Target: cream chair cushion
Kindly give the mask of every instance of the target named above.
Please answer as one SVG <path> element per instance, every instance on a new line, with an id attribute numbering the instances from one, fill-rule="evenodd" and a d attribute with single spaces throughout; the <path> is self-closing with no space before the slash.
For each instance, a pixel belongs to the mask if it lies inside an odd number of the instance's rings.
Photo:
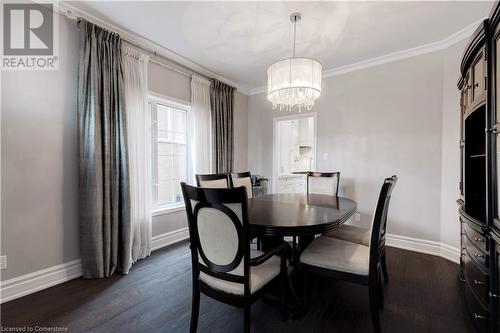
<path id="1" fill-rule="evenodd" d="M 330 237 L 368 246 L 369 246 L 371 233 L 369 228 L 365 228 L 348 225 L 343 225 L 340 229 L 333 231 L 329 233 L 325 234 L 325 236 Z"/>
<path id="2" fill-rule="evenodd" d="M 227 181 L 226 179 L 217 179 L 215 180 L 200 180 L 200 187 L 205 188 L 228 188 Z"/>
<path id="3" fill-rule="evenodd" d="M 259 290 L 280 273 L 280 258 L 276 256 L 273 256 L 261 265 L 250 267 L 250 291 L 252 294 Z M 243 284 L 226 281 L 210 276 L 200 271 L 200 280 L 212 287 L 231 294 L 242 295 L 244 294 L 244 286 Z M 231 274 L 243 276 L 243 259 L 239 266 L 227 274 Z M 255 250 L 251 250 L 251 257 L 253 258 L 263 254 L 263 252 Z"/>
<path id="4" fill-rule="evenodd" d="M 332 270 L 350 273 L 359 275 L 368 276 L 369 270 L 369 247 L 367 246 L 329 237 L 321 236 L 311 242 L 311 244 L 305 249 L 300 258 L 301 262 L 309 265 Z"/>
<path id="5" fill-rule="evenodd" d="M 246 177 L 240 178 L 232 177 L 233 187 L 239 187 L 244 186 L 246 190 L 248 200 L 249 199 L 253 198 L 252 191 L 251 177 Z"/>
<path id="6" fill-rule="evenodd" d="M 236 228 L 230 217 L 223 212 L 217 209 L 209 207 L 199 209 L 196 223 L 197 223 L 198 232 L 201 248 L 209 261 L 219 265 L 225 265 L 230 264 L 237 254 L 239 241 Z M 238 203 L 234 204 L 227 204 L 223 205 L 236 214 L 238 220 L 237 223 L 241 224 L 242 216 L 242 205 Z M 192 206 L 196 208 L 197 202 L 192 200 Z"/>

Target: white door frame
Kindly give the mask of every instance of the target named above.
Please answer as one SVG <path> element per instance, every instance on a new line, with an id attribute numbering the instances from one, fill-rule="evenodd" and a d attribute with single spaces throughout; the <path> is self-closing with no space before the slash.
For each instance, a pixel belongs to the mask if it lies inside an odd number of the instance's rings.
<path id="1" fill-rule="evenodd" d="M 279 165 L 278 156 L 278 149 L 277 145 L 278 141 L 278 132 L 276 126 L 279 121 L 313 117 L 314 128 L 313 135 L 313 162 L 311 167 L 314 169 L 316 168 L 317 160 L 317 112 L 305 112 L 291 115 L 274 117 L 273 120 L 273 167 L 272 175 L 273 173 L 272 186 L 272 193 L 276 193 L 276 187 L 278 176 L 277 166 Z"/>

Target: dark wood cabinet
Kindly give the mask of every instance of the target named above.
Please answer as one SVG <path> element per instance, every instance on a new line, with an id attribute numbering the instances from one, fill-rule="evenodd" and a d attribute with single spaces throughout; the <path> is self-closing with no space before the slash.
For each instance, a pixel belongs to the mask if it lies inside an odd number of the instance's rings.
<path id="1" fill-rule="evenodd" d="M 481 23 L 471 38 L 464 52 L 461 64 L 461 76 L 458 82 L 460 93 L 461 131 L 460 147 L 461 155 L 461 170 L 459 208 L 459 218 L 461 234 L 461 252 L 459 278 L 461 282 L 466 314 L 477 332 L 500 332 L 500 246 L 500 84 L 500 30 L 500 5 L 496 3 L 488 19 Z"/>

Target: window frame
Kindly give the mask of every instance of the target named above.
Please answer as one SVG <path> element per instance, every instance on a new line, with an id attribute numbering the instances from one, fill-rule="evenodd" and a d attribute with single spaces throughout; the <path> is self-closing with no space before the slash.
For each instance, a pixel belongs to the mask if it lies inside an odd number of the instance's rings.
<path id="1" fill-rule="evenodd" d="M 185 210 L 185 202 L 163 205 L 159 205 L 158 202 L 158 149 L 157 151 L 158 134 L 157 105 L 179 109 L 186 112 L 186 168 L 187 182 L 191 177 L 192 170 L 191 163 L 191 146 L 190 133 L 192 125 L 190 122 L 190 118 L 191 105 L 189 103 L 156 93 L 150 92 L 148 94 L 148 111 L 151 112 L 151 141 L 152 177 L 151 181 L 152 187 L 152 216 L 156 216 L 175 212 Z"/>

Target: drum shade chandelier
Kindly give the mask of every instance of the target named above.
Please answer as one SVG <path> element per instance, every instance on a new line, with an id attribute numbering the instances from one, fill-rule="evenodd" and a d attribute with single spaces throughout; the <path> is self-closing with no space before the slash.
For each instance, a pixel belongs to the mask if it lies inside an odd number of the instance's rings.
<path id="1" fill-rule="evenodd" d="M 273 105 L 273 109 L 292 111 L 293 106 L 298 106 L 299 113 L 302 109 L 309 110 L 313 107 L 315 101 L 321 93 L 322 65 L 316 60 L 309 58 L 299 58 L 295 57 L 296 41 L 296 25 L 301 19 L 301 13 L 294 13 L 290 15 L 290 19 L 294 26 L 293 57 L 279 61 L 269 66 L 267 70 L 268 80 L 268 93 L 267 98 Z"/>

